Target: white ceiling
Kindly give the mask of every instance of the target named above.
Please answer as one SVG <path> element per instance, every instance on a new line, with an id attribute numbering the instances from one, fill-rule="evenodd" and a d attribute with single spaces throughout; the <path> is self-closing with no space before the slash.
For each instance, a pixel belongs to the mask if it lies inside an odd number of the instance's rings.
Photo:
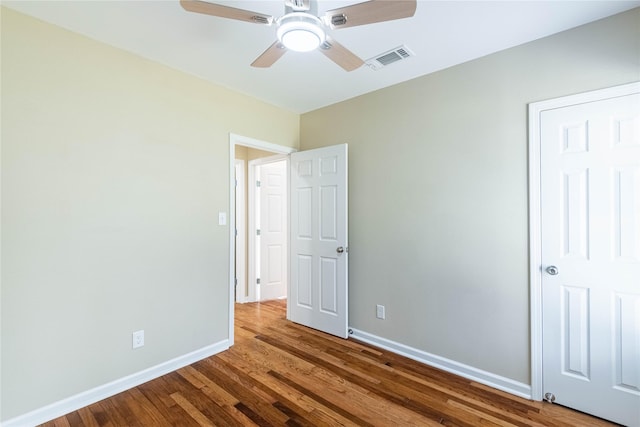
<path id="1" fill-rule="evenodd" d="M 106 1 L 2 1 L 2 5 L 232 89 L 298 113 L 309 111 L 442 69 L 640 6 L 640 1 L 434 1 L 418 0 L 416 15 L 412 18 L 330 31 L 331 36 L 364 60 L 404 44 L 417 55 L 377 71 L 365 66 L 347 73 L 319 52 L 302 53 L 288 52 L 269 69 L 252 68 L 249 64 L 275 40 L 275 28 L 188 12 L 181 7 L 178 0 Z M 283 0 L 223 1 L 217 3 L 278 16 L 284 13 Z M 358 0 L 319 0 L 318 12 L 358 3 Z"/>

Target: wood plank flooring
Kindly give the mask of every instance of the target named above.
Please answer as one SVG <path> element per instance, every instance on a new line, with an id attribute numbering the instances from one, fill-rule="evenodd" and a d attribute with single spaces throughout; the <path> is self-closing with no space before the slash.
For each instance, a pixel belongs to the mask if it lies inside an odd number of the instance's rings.
<path id="1" fill-rule="evenodd" d="M 285 321 L 285 300 L 262 303 L 236 305 L 236 344 L 229 350 L 47 423 L 43 426 L 256 426 L 507 426 L 613 426 L 605 421 L 552 404 L 528 401 L 353 340 L 343 340 Z"/>

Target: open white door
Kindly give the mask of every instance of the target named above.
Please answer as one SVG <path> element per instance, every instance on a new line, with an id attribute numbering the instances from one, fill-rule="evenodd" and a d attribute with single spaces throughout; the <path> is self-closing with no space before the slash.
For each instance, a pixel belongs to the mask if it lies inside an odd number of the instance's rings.
<path id="1" fill-rule="evenodd" d="M 264 164 L 260 166 L 260 217 L 260 285 L 259 300 L 263 301 L 283 298 L 287 296 L 287 169 L 287 161 L 283 159 L 278 161 Z"/>
<path id="2" fill-rule="evenodd" d="M 543 390 L 548 400 L 629 426 L 640 427 L 640 93 L 551 108 L 540 113 L 541 170 L 541 234 Z"/>
<path id="3" fill-rule="evenodd" d="M 347 144 L 343 144 L 291 154 L 290 166 L 290 204 L 290 268 L 291 272 L 287 307 L 289 320 L 343 338 L 348 336 L 348 277 L 347 189 Z"/>

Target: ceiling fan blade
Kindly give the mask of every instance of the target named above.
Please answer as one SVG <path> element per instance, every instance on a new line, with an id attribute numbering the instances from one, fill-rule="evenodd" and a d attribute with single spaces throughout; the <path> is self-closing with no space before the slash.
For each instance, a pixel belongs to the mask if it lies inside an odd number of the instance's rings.
<path id="1" fill-rule="evenodd" d="M 251 65 L 253 67 L 263 68 L 267 68 L 272 65 L 286 53 L 287 49 L 278 41 L 276 41 L 259 56 Z"/>
<path id="2" fill-rule="evenodd" d="M 273 16 L 263 14 L 247 10 L 230 7 L 198 0 L 180 0 L 181 6 L 187 11 L 215 16 L 225 18 L 260 24 L 271 25 L 273 22 Z"/>
<path id="3" fill-rule="evenodd" d="M 364 61 L 342 45 L 327 35 L 325 42 L 318 48 L 322 53 L 346 71 L 352 71 L 358 68 L 364 64 Z"/>
<path id="4" fill-rule="evenodd" d="M 345 7 L 327 11 L 324 16 L 325 22 L 333 28 L 344 28 L 374 23 L 406 18 L 414 15 L 416 10 L 417 4 L 417 0 L 371 0 L 365 2 Z"/>

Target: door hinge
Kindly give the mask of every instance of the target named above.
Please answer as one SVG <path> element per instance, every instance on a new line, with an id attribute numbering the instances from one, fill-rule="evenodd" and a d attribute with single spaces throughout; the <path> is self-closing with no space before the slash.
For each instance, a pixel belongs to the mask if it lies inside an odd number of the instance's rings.
<path id="1" fill-rule="evenodd" d="M 256 187 L 260 187 L 261 185 L 261 181 L 257 180 L 256 183 Z"/>
<path id="2" fill-rule="evenodd" d="M 238 181 L 236 178 L 235 183 L 235 187 L 239 186 L 238 185 Z"/>
<path id="3" fill-rule="evenodd" d="M 236 227 L 235 231 L 235 235 L 237 238 L 238 234 L 238 230 Z"/>
<path id="4" fill-rule="evenodd" d="M 261 231 L 260 229 L 256 229 L 256 235 L 259 236 L 261 235 Z"/>
<path id="5" fill-rule="evenodd" d="M 260 284 L 260 278 L 257 278 L 256 281 L 257 284 Z"/>
<path id="6" fill-rule="evenodd" d="M 234 279 L 235 285 L 236 288 L 238 284 L 238 279 L 236 278 Z"/>

